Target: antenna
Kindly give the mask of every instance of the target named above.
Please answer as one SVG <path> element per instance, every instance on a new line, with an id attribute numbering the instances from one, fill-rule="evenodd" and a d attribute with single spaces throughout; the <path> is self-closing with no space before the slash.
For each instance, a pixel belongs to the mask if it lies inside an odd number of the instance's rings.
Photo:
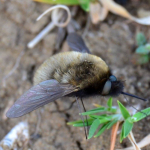
<path id="1" fill-rule="evenodd" d="M 144 101 L 147 101 L 147 99 L 142 98 L 135 95 L 129 94 L 130 93 L 121 92 L 121 94 L 133 97 Z"/>
<path id="2" fill-rule="evenodd" d="M 142 110 L 139 110 L 129 103 L 129 101 L 125 96 L 124 94 L 124 97 L 129 105 L 134 108 L 137 112 L 141 112 L 143 114 L 147 117 L 147 114 L 146 113 L 141 111 Z"/>

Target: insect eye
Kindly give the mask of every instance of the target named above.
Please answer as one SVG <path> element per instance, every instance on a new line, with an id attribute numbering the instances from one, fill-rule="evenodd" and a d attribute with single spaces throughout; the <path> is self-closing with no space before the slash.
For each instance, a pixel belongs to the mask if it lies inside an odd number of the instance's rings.
<path id="1" fill-rule="evenodd" d="M 110 92 L 111 86 L 111 81 L 107 80 L 109 81 L 106 81 L 106 82 L 103 89 L 102 94 L 102 95 L 106 95 Z"/>
<path id="2" fill-rule="evenodd" d="M 117 78 L 113 75 L 112 74 L 109 78 L 110 81 L 117 81 Z"/>

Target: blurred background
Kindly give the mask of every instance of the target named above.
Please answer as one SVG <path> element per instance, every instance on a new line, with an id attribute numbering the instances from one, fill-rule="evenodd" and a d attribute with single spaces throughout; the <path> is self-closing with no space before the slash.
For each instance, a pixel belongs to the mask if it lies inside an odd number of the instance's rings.
<path id="1" fill-rule="evenodd" d="M 6 118 L 5 114 L 9 107 L 27 90 L 33 85 L 33 78 L 35 70 L 49 57 L 56 53 L 70 50 L 65 40 L 67 33 L 66 31 L 63 39 L 58 47 L 59 28 L 56 28 L 49 32 L 34 48 L 30 49 L 26 45 L 43 29 L 44 29 L 51 19 L 50 15 L 47 15 L 36 23 L 36 18 L 47 9 L 51 6 L 48 4 L 40 3 L 29 0 L 21 1 L 19 0 L 1 1 L 0 2 L 0 140 L 18 123 L 22 121 L 27 121 L 29 126 L 29 138 L 27 144 L 21 143 L 17 145 L 18 149 L 48 150 L 105 150 L 109 149 L 110 137 L 110 132 L 109 130 L 101 136 L 87 141 L 84 134 L 83 128 L 77 128 L 66 125 L 67 122 L 80 119 L 79 112 L 75 103 L 71 109 L 65 111 L 75 99 L 69 98 L 63 98 L 55 103 L 48 104 L 45 106 L 22 117 L 15 119 L 10 119 Z M 138 46 L 136 40 L 136 35 L 141 31 L 145 36 L 147 42 L 150 42 L 150 27 L 138 24 L 116 15 L 109 13 L 107 17 L 104 21 L 99 22 L 95 25 L 90 21 L 88 21 L 89 15 L 79 7 L 75 8 L 72 5 L 71 9 L 75 9 L 76 13 L 74 17 L 80 27 L 77 32 L 81 35 L 86 32 L 85 37 L 85 41 L 92 53 L 104 59 L 111 69 L 114 75 L 124 81 L 125 81 L 125 91 L 150 100 L 150 65 L 148 60 L 146 63 L 140 63 L 136 60 L 140 59 L 136 51 Z M 129 0 L 127 1 L 119 1 L 132 15 L 140 17 L 145 17 L 145 15 L 140 13 L 141 9 L 150 15 L 150 0 Z M 148 117 L 135 124 L 133 131 L 137 142 L 150 133 L 150 117 Z M 94 97 L 92 98 L 84 99 L 84 103 L 87 110 L 94 108 L 93 103 L 96 103 L 102 105 L 106 105 L 107 98 L 99 97 Z M 145 108 L 150 106 L 149 102 L 146 103 L 142 101 L 132 98 L 128 98 L 130 101 L 130 105 L 139 104 L 141 109 Z M 124 148 L 130 146 L 130 142 L 126 139 L 120 144 L 118 135 L 116 145 L 117 148 Z M 120 97 L 114 99 L 114 106 L 118 98 L 126 107 L 128 104 L 121 95 Z M 150 150 L 149 146 L 148 146 L 142 150 Z"/>

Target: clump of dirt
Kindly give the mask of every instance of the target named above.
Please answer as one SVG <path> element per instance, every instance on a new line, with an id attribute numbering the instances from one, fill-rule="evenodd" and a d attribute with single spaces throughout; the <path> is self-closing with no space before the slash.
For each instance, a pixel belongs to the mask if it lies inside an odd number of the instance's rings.
<path id="1" fill-rule="evenodd" d="M 23 1 L 15 0 L 13 1 L 0 2 L 0 53 L 1 51 L 0 60 L 0 77 L 1 79 L 0 90 L 0 140 L 7 134 L 9 130 L 19 122 L 23 120 L 27 120 L 29 124 L 31 138 L 29 143 L 25 149 L 29 148 L 37 150 L 43 149 L 60 150 L 95 150 L 99 149 L 104 150 L 109 149 L 110 144 L 110 131 L 108 131 L 100 137 L 89 140 L 85 140 L 84 132 L 82 128 L 77 128 L 69 126 L 65 123 L 69 121 L 80 119 L 76 105 L 71 109 L 67 111 L 60 111 L 68 108 L 74 99 L 68 98 L 63 98 L 55 103 L 49 104 L 25 116 L 14 119 L 9 119 L 3 118 L 5 109 L 8 107 L 10 101 L 14 101 L 32 86 L 32 80 L 35 71 L 41 64 L 44 61 L 54 53 L 57 34 L 58 33 L 54 31 L 46 36 L 44 38 L 34 49 L 27 49 L 27 43 L 34 38 L 36 34 L 40 32 L 50 20 L 47 16 L 37 23 L 36 18 L 50 6 L 45 4 L 37 3 L 30 0 Z M 109 65 L 114 75 L 125 81 L 125 91 L 135 94 L 142 97 L 149 98 L 150 94 L 149 90 L 150 86 L 150 82 L 149 73 L 150 69 L 149 64 L 143 66 L 135 65 L 132 61 L 136 44 L 135 41 L 135 36 L 136 32 L 141 31 L 145 32 L 145 35 L 148 37 L 150 33 L 150 28 L 145 26 L 137 25 L 136 23 L 128 22 L 126 19 L 110 14 L 105 22 L 103 22 L 96 26 L 91 25 L 87 34 L 85 40 L 92 53 L 103 58 Z M 136 140 L 139 141 L 150 132 L 149 117 L 147 118 L 136 124 L 133 131 L 135 135 Z M 94 98 L 84 99 L 85 106 L 88 110 L 93 108 L 93 103 L 97 103 L 102 105 L 106 105 L 106 99 L 99 97 Z M 142 109 L 149 106 L 149 102 L 147 103 L 131 98 L 127 98 L 131 101 L 130 104 L 140 103 Z M 122 144 L 119 143 L 119 136 L 115 147 L 120 148 L 130 146 L 129 140 L 124 140 Z M 144 1 L 134 4 L 130 1 L 135 9 L 143 6 L 147 8 L 146 1 Z M 121 96 L 113 100 L 115 105 L 117 99 L 121 100 L 124 104 L 128 105 L 124 100 Z M 127 7 L 129 10 L 134 8 L 129 7 L 128 3 Z M 148 147 L 143 149 L 144 150 L 150 149 Z M 19 63 L 15 65 L 17 59 Z M 14 72 L 9 76 L 10 72 Z M 77 19 L 80 20 L 80 15 Z M 66 45 L 61 46 L 66 48 Z M 12 70 L 14 66 L 14 71 Z"/>

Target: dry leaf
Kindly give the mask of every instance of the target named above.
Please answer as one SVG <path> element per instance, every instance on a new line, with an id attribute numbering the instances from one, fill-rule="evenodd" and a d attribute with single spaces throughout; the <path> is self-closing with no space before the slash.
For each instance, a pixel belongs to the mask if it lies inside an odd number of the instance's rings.
<path id="1" fill-rule="evenodd" d="M 132 131 L 129 133 L 128 138 L 130 141 L 133 147 L 133 150 L 141 150 L 137 144 L 133 135 Z M 125 150 L 125 149 L 117 149 L 117 150 Z M 126 149 L 127 150 L 127 149 Z"/>
<path id="2" fill-rule="evenodd" d="M 101 12 L 101 7 L 99 3 L 97 2 L 93 2 L 95 3 L 90 3 L 90 13 L 91 19 L 93 24 L 97 24 L 100 20 L 100 16 L 99 15 Z"/>
<path id="3" fill-rule="evenodd" d="M 150 16 L 150 11 L 145 10 L 143 9 L 139 9 L 138 11 L 138 15 L 140 18 L 145 17 L 146 17 Z"/>
<path id="4" fill-rule="evenodd" d="M 111 0 L 100 0 L 100 1 L 105 8 L 106 8 L 111 12 L 115 14 L 120 15 L 126 18 L 131 19 L 132 17 L 131 16 L 127 11 L 127 10 L 120 5 Z"/>
<path id="5" fill-rule="evenodd" d="M 101 10 L 100 17 L 100 21 L 104 21 L 105 20 L 107 16 L 109 11 L 106 7 L 102 7 Z"/>
<path id="6" fill-rule="evenodd" d="M 98 0 L 102 3 L 103 7 L 104 7 L 109 10 L 109 11 L 113 13 L 121 16 L 136 22 L 140 24 L 146 25 L 150 25 L 150 15 L 149 17 L 141 18 L 137 18 L 133 16 L 124 8 L 120 5 L 111 0 Z"/>
<path id="7" fill-rule="evenodd" d="M 104 21 L 105 20 L 107 16 L 109 11 L 108 10 L 106 7 L 102 7 L 98 2 L 93 2 L 95 3 L 90 3 L 90 16 L 93 24 L 96 24 L 100 21 Z"/>
<path id="8" fill-rule="evenodd" d="M 140 148 L 142 148 L 150 144 L 150 134 L 148 135 L 137 144 L 139 147 Z M 121 149 L 117 149 L 120 150 L 134 150 L 134 147 L 127 147 L 129 148 Z"/>

